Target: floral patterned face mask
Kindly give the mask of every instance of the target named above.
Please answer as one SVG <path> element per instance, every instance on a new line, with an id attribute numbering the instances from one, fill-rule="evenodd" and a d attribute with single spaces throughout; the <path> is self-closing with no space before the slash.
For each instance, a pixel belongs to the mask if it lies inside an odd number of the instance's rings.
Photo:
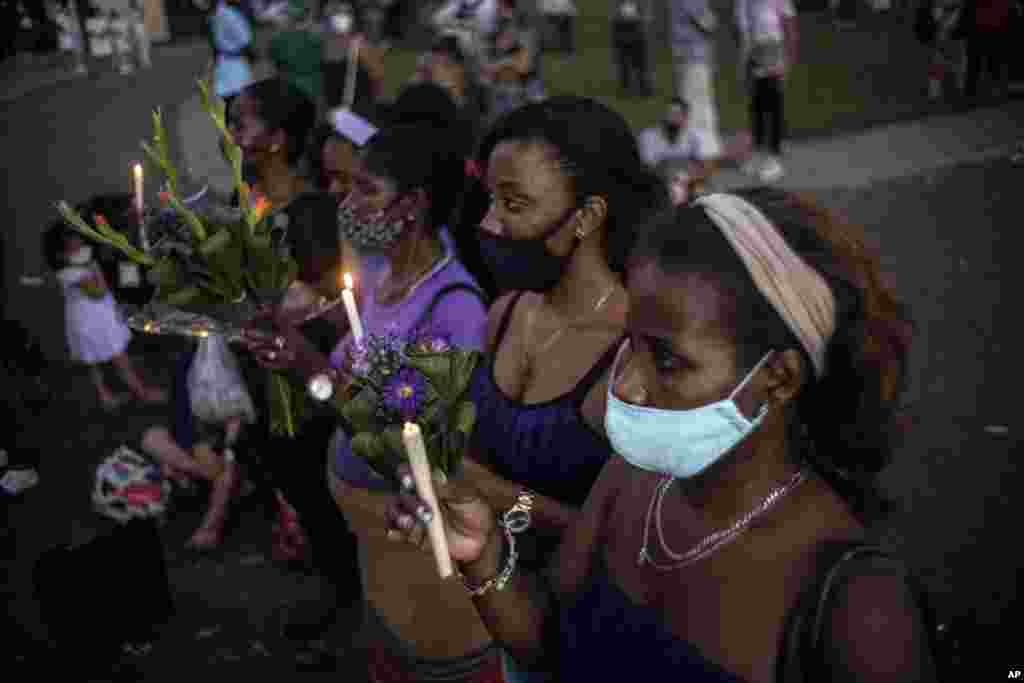
<path id="1" fill-rule="evenodd" d="M 414 212 L 407 215 L 393 209 L 399 204 L 397 203 L 388 209 L 379 209 L 367 214 L 359 212 L 351 198 L 351 193 L 339 206 L 338 214 L 339 234 L 341 239 L 354 247 L 359 251 L 365 252 L 386 251 L 400 238 L 406 227 L 415 217 Z"/>

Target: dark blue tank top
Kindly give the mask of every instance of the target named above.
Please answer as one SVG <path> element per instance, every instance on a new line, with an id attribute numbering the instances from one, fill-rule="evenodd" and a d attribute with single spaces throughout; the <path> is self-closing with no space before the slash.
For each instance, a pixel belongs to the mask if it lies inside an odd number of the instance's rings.
<path id="1" fill-rule="evenodd" d="M 742 683 L 742 678 L 728 672 L 703 656 L 695 646 L 674 636 L 651 609 L 636 604 L 609 576 L 599 549 L 595 554 L 594 566 L 582 585 L 573 595 L 563 597 L 559 610 L 559 681 L 589 683 L 600 680 L 615 681 L 642 680 L 659 681 L 685 681 L 689 683 Z"/>
<path id="2" fill-rule="evenodd" d="M 501 321 L 494 348 L 488 359 L 476 368 L 469 391 L 477 411 L 477 421 L 471 441 L 472 448 L 481 454 L 499 475 L 558 501 L 580 507 L 584 501 L 611 451 L 610 444 L 584 421 L 580 409 L 588 393 L 613 363 L 619 343 L 614 344 L 572 391 L 553 400 L 528 404 L 508 398 L 498 386 L 494 372 L 495 359 L 510 322 L 512 313 L 522 293 L 508 304 Z"/>

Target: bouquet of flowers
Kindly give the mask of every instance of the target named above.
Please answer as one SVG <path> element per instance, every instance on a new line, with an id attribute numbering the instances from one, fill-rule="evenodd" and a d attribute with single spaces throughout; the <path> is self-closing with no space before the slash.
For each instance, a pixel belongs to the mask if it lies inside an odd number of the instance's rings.
<path id="1" fill-rule="evenodd" d="M 147 333 L 175 334 L 202 337 L 217 334 L 236 339 L 247 322 L 254 318 L 261 305 L 278 306 L 298 284 L 298 265 L 291 257 L 284 239 L 288 227 L 271 214 L 272 208 L 265 197 L 256 197 L 242 176 L 242 152 L 227 127 L 223 100 L 211 98 L 208 81 L 199 81 L 202 103 L 224 140 L 223 151 L 232 171 L 239 202 L 238 208 L 212 206 L 202 213 L 192 209 L 180 193 L 177 170 L 171 162 L 161 110 L 154 111 L 152 143 L 141 143 L 150 161 L 161 171 L 166 181 L 160 195 L 161 202 L 178 216 L 176 222 L 162 216 L 170 234 L 148 252 L 132 245 L 126 235 L 114 229 L 98 214 L 91 225 L 65 201 L 57 202 L 57 208 L 68 224 L 92 240 L 112 246 L 143 267 L 150 268 L 149 277 L 156 289 L 153 300 L 143 311 L 130 319 L 128 324 Z M 295 436 L 295 407 L 301 404 L 305 392 L 294 386 L 281 373 L 272 373 L 268 385 L 272 430 Z M 319 315 L 340 301 L 320 297 L 306 318 Z"/>
<path id="2" fill-rule="evenodd" d="M 350 428 L 352 452 L 364 459 L 373 470 L 384 477 L 393 479 L 398 465 L 407 460 L 402 435 L 404 423 L 417 423 L 421 429 L 428 459 L 432 469 L 450 475 L 456 472 L 466 448 L 476 419 L 475 406 L 466 396 L 471 376 L 481 357 L 480 352 L 454 348 L 444 336 L 423 332 L 405 338 L 393 333 L 382 336 L 368 335 L 348 349 L 348 363 L 354 382 L 349 399 L 340 405 L 340 412 Z"/>

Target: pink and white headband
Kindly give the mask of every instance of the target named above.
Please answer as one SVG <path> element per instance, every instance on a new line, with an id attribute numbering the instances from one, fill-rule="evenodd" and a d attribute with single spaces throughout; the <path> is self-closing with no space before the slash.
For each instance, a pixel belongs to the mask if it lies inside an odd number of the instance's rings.
<path id="1" fill-rule="evenodd" d="M 718 193 L 703 196 L 693 202 L 702 207 L 713 223 L 717 226 L 746 266 L 756 286 L 786 323 L 810 357 L 819 378 L 824 372 L 826 346 L 836 330 L 835 298 L 825 279 L 790 247 L 772 222 L 756 207 L 736 195 Z"/>

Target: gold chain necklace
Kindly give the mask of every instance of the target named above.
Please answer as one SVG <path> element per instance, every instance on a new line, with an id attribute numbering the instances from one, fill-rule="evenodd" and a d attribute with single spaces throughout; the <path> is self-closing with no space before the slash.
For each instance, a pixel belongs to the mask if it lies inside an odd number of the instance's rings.
<path id="1" fill-rule="evenodd" d="M 673 552 L 668 546 L 663 531 L 661 516 L 662 502 L 666 492 L 675 480 L 672 476 L 659 481 L 648 508 L 645 520 L 642 545 L 637 560 L 638 567 L 648 564 L 660 571 L 670 571 L 690 565 L 710 555 L 725 545 L 735 540 L 746 531 L 754 520 L 764 514 L 781 499 L 806 480 L 806 471 L 801 469 L 784 483 L 776 487 L 754 507 L 729 527 L 710 533 L 684 553 Z M 655 525 L 662 551 L 675 562 L 667 565 L 655 562 L 648 549 L 649 536 L 652 514 L 655 518 Z"/>

